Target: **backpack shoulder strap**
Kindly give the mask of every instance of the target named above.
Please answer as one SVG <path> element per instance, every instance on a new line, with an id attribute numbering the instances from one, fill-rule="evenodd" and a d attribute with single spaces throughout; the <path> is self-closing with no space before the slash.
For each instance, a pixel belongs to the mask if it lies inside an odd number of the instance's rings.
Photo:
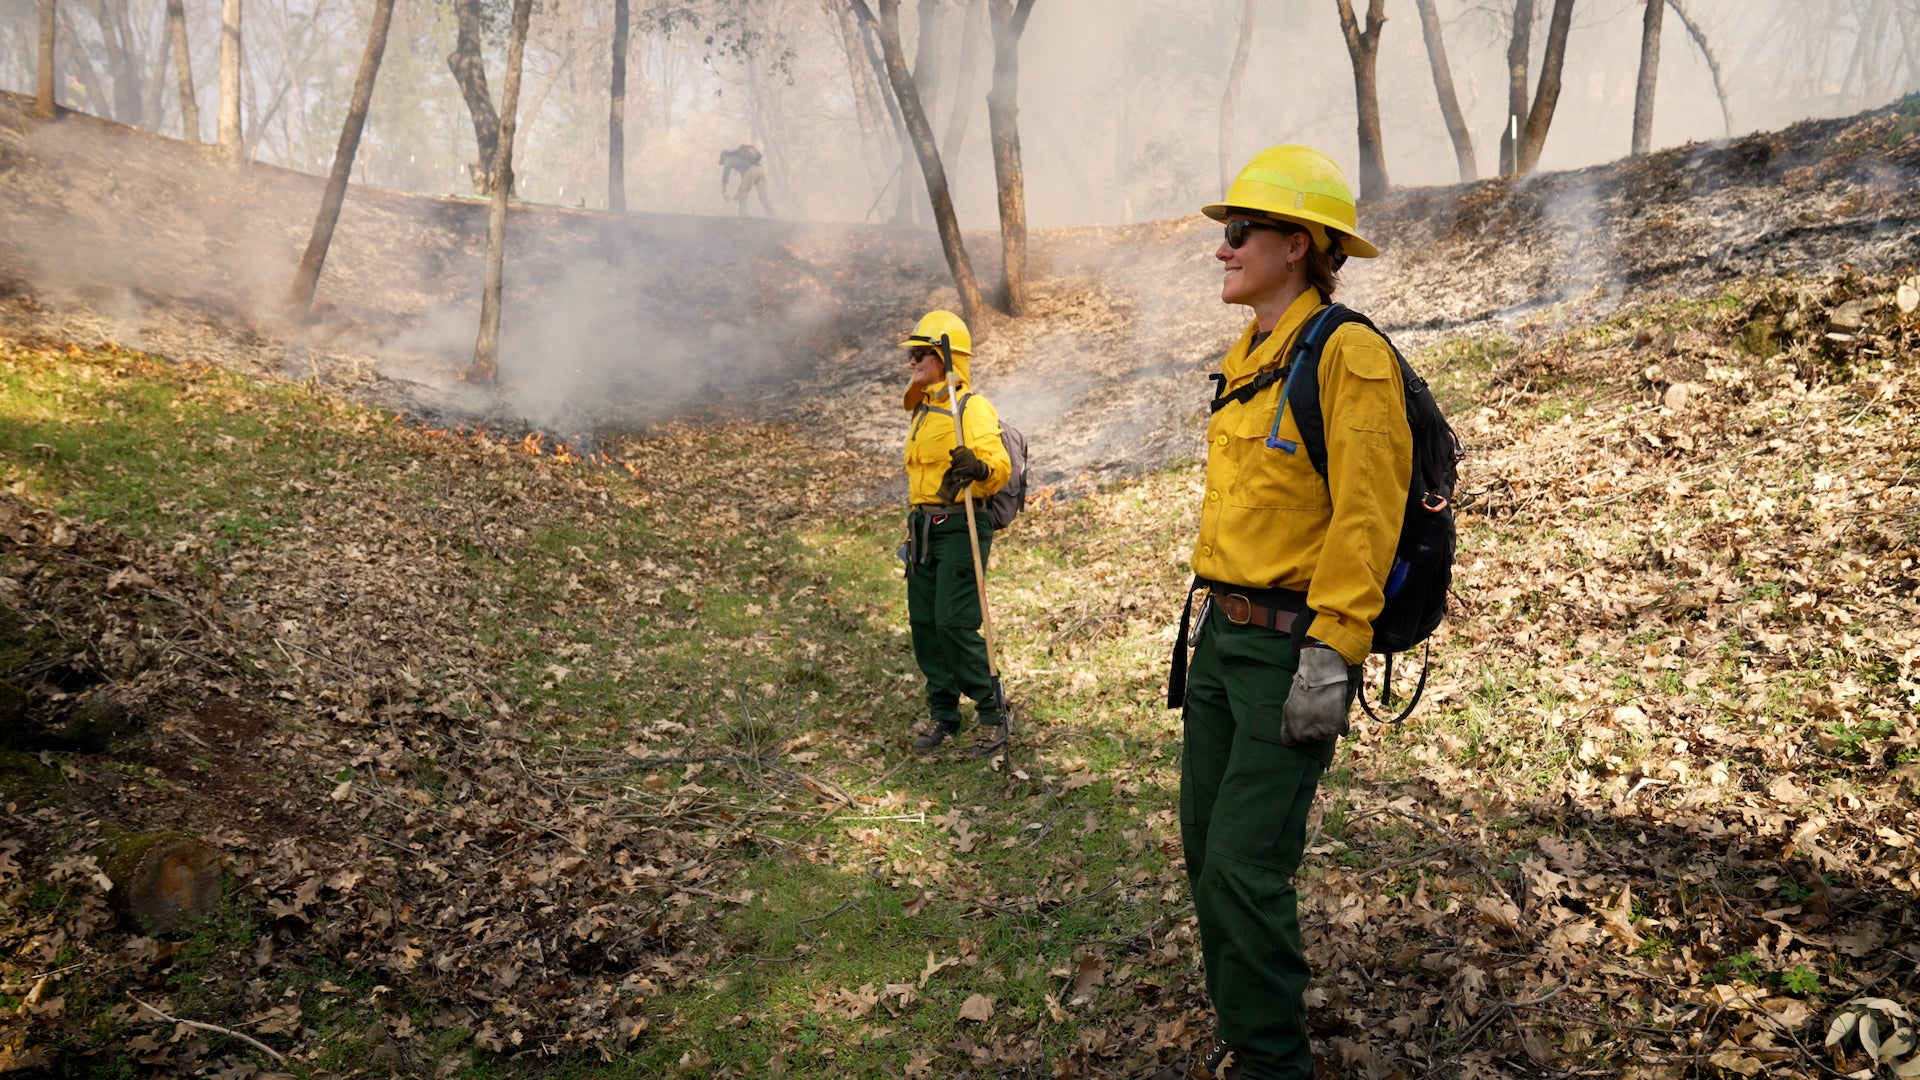
<path id="1" fill-rule="evenodd" d="M 1327 341 L 1339 327 L 1355 323 L 1365 326 L 1386 341 L 1398 360 L 1398 351 L 1368 317 L 1341 304 L 1335 302 L 1326 309 L 1316 323 L 1312 324 L 1296 346 L 1291 367 L 1298 366 L 1299 376 L 1290 385 L 1289 403 L 1312 465 L 1323 478 L 1327 475 L 1328 463 L 1324 419 L 1321 406 L 1318 369 Z"/>

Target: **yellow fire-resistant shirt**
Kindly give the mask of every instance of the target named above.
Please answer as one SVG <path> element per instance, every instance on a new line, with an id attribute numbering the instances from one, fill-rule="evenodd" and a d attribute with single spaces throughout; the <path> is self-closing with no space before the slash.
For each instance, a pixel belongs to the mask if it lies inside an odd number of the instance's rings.
<path id="1" fill-rule="evenodd" d="M 913 408 L 904 453 L 910 504 L 937 504 L 937 492 L 951 462 L 951 453 L 956 445 L 947 388 L 943 385 L 934 387 L 922 403 Z M 997 411 L 985 397 L 969 392 L 963 382 L 960 389 L 966 445 L 989 470 L 988 478 L 969 485 L 976 504 L 1001 489 L 1010 478 L 1011 462 L 1001 438 L 1001 429 Z"/>
<path id="2" fill-rule="evenodd" d="M 1278 436 L 1297 445 L 1294 453 L 1267 446 L 1285 380 L 1276 382 L 1245 402 L 1225 404 L 1209 421 L 1205 495 L 1192 563 L 1195 574 L 1221 582 L 1305 592 L 1315 617 L 1309 635 L 1338 650 L 1349 663 L 1360 663 L 1371 648 L 1371 623 L 1384 606 L 1383 589 L 1397 546 L 1412 467 L 1412 445 L 1398 364 L 1387 342 L 1364 326 L 1349 324 L 1338 328 L 1326 343 L 1318 369 L 1329 469 L 1324 481 L 1310 460 L 1289 404 L 1281 418 Z M 1250 382 L 1261 369 L 1284 361 L 1309 317 L 1325 305 L 1311 288 L 1290 306 L 1267 339 L 1249 351 L 1258 322 L 1251 323 L 1221 365 L 1228 392 Z"/>

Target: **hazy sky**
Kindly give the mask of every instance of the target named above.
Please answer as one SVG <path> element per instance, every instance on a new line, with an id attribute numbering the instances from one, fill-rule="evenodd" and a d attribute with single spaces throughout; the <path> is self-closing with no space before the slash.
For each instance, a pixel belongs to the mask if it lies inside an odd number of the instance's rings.
<path id="1" fill-rule="evenodd" d="M 1032 223 L 1042 225 L 1145 220 L 1183 214 L 1218 195 L 1219 116 L 1242 0 L 1037 0 L 1021 51 L 1021 126 Z M 924 217 L 924 186 L 916 167 L 860 133 L 846 54 L 822 0 L 738 0 L 732 10 L 753 12 L 777 44 L 744 58 L 706 47 L 705 30 L 666 43 L 635 35 L 627 128 L 629 207 L 717 215 L 735 210 L 718 196 L 718 150 L 745 141 L 765 146 L 781 214 L 839 220 L 886 220 L 903 180 Z M 1920 87 L 1920 0 L 1687 0 L 1686 7 L 1718 55 L 1737 134 L 1873 107 Z M 330 158 L 372 0 L 247 0 L 248 91 L 243 95 L 260 159 L 322 173 Z M 605 206 L 607 3 L 543 0 L 529 48 L 517 160 L 527 198 Z M 1333 0 L 1259 0 L 1250 61 L 1230 156 L 1237 163 L 1271 143 L 1302 140 L 1323 148 L 1352 173 L 1357 162 L 1353 79 Z M 466 190 L 463 166 L 474 158 L 472 128 L 443 59 L 454 37 L 445 4 L 415 1 L 399 12 L 355 178 L 381 186 L 436 193 Z M 1643 5 L 1637 0 L 1580 0 L 1570 34 L 1562 95 L 1540 167 L 1557 170 L 1612 160 L 1627 152 Z M 1413 2 L 1389 0 L 1378 73 L 1389 173 L 1396 186 L 1458 180 Z M 1505 53 L 1511 0 L 1439 0 L 1453 76 L 1471 127 L 1481 176 L 1493 172 L 1506 105 Z M 1670 10 L 1663 38 L 1655 147 L 1727 135 L 1706 62 Z M 987 230 L 997 222 L 985 112 L 992 48 L 978 48 L 964 144 L 949 168 L 964 225 Z M 62 99 L 96 111 L 71 49 L 76 40 L 90 55 L 92 86 L 115 96 L 95 6 L 66 2 Z M 31 91 L 37 0 L 0 0 L 0 85 Z M 211 135 L 215 108 L 217 1 L 187 0 L 204 135 Z M 180 132 L 172 69 L 147 71 L 143 126 Z M 961 0 L 947 4 L 946 77 L 929 111 L 942 134 L 951 120 Z M 155 58 L 163 0 L 119 0 L 144 56 Z M 1540 0 L 1534 47 L 1536 69 L 1552 0 Z M 917 38 L 916 0 L 901 4 L 909 50 Z M 503 48 L 493 40 L 490 59 L 497 98 Z"/>

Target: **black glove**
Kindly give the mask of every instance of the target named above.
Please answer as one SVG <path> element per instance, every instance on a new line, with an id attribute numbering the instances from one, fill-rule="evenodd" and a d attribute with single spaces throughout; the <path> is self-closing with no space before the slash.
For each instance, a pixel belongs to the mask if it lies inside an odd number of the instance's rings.
<path id="1" fill-rule="evenodd" d="M 965 487 L 971 483 L 987 479 L 990 474 L 989 467 L 968 448 L 961 446 L 950 451 L 951 464 L 944 476 L 935 498 L 940 502 L 947 503 L 955 501 Z"/>
<path id="2" fill-rule="evenodd" d="M 1350 674 L 1348 665 L 1339 652 L 1315 641 L 1300 650 L 1296 675 L 1283 708 L 1281 740 L 1283 744 L 1296 746 L 1328 737 L 1346 735 L 1349 730 L 1347 715 L 1350 707 L 1349 686 Z"/>
<path id="3" fill-rule="evenodd" d="M 966 482 L 975 482 L 987 479 L 990 474 L 989 466 L 978 459 L 974 452 L 964 446 L 958 446 L 950 452 L 951 466 L 948 474 Z"/>

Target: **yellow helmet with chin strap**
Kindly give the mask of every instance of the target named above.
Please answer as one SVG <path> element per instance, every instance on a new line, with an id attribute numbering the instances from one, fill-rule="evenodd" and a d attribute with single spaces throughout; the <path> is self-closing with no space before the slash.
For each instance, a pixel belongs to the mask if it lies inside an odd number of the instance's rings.
<path id="1" fill-rule="evenodd" d="M 947 335 L 951 351 L 957 355 L 971 356 L 971 338 L 969 330 L 960 316 L 945 310 L 935 310 L 929 312 L 921 318 L 912 334 L 899 345 L 907 348 L 933 346 L 937 348 L 943 334 Z"/>
<path id="2" fill-rule="evenodd" d="M 1317 249 L 1333 255 L 1336 266 L 1346 255 L 1370 258 L 1380 254 L 1375 246 L 1358 235 L 1355 201 L 1343 172 L 1327 155 L 1304 145 L 1281 145 L 1262 150 L 1242 169 L 1229 188 L 1222 202 L 1202 207 L 1204 215 L 1223 222 L 1237 212 L 1289 221 L 1308 228 Z"/>

